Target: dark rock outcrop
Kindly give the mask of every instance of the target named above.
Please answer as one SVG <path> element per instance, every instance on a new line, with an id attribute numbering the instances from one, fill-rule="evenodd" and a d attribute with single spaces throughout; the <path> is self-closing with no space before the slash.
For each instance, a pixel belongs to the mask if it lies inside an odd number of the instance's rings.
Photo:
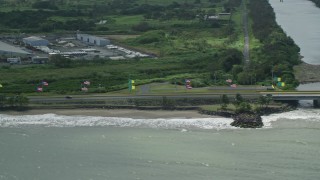
<path id="1" fill-rule="evenodd" d="M 259 128 L 263 127 L 262 117 L 261 119 L 260 115 L 252 113 L 240 113 L 242 114 L 237 114 L 231 117 L 234 119 L 234 122 L 231 123 L 232 126 L 243 128 Z"/>

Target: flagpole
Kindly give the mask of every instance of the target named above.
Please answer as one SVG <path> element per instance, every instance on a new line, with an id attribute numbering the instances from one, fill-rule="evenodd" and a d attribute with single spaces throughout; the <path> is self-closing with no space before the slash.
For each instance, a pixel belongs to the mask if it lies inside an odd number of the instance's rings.
<path id="1" fill-rule="evenodd" d="M 129 95 L 131 93 L 132 89 L 131 75 L 130 73 L 129 75 L 128 81 L 128 85 Z"/>

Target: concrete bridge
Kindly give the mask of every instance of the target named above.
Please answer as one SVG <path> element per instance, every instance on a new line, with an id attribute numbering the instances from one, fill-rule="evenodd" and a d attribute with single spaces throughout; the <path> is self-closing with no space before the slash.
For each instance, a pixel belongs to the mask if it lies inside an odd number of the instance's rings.
<path id="1" fill-rule="evenodd" d="M 320 107 L 320 92 L 318 91 L 296 91 L 294 92 L 261 92 L 264 96 L 268 96 L 267 95 L 271 96 L 273 100 L 286 101 L 290 101 L 309 100 L 313 100 L 314 107 Z"/>

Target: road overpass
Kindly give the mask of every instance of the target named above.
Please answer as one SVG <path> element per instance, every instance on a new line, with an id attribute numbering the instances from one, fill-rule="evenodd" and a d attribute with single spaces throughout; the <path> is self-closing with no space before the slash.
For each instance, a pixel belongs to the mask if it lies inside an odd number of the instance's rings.
<path id="1" fill-rule="evenodd" d="M 314 107 L 319 107 L 320 105 L 320 92 L 318 91 L 295 91 L 291 92 L 261 92 L 264 96 L 268 96 L 267 95 L 271 96 L 273 100 L 284 101 L 290 101 L 309 100 L 313 100 Z"/>

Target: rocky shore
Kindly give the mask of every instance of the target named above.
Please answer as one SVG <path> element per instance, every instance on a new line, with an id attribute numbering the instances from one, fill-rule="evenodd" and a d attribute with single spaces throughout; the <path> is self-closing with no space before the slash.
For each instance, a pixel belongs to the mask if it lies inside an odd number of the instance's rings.
<path id="1" fill-rule="evenodd" d="M 257 114 L 253 113 L 240 113 L 242 114 L 237 114 L 232 117 L 234 120 L 235 121 L 230 124 L 233 126 L 243 128 L 259 128 L 263 127 L 263 124 L 261 116 Z"/>
<path id="2" fill-rule="evenodd" d="M 235 114 L 235 115 L 231 117 L 235 120 L 234 121 L 231 125 L 236 127 L 247 128 L 261 128 L 264 126 L 261 116 L 264 115 L 269 115 L 275 113 L 280 113 L 294 110 L 297 107 L 287 105 L 285 106 L 275 107 L 271 107 L 261 108 L 253 112 L 248 112 Z"/>
<path id="3" fill-rule="evenodd" d="M 265 115 L 269 115 L 275 113 L 279 113 L 291 111 L 295 109 L 296 107 L 288 105 L 283 105 L 285 106 L 273 107 L 268 107 L 260 108 L 254 111 L 248 112 L 238 113 L 230 111 L 217 111 L 199 110 L 199 113 L 214 116 L 220 116 L 228 118 L 232 117 L 231 118 L 235 121 L 230 124 L 233 126 L 243 128 L 262 128 L 264 125 L 261 116 Z"/>

